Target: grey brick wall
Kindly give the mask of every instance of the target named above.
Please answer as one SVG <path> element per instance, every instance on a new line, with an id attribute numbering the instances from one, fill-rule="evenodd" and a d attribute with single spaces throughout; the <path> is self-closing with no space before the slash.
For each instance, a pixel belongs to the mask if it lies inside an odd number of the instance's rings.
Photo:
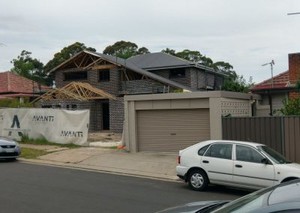
<path id="1" fill-rule="evenodd" d="M 121 89 L 120 94 L 145 94 L 162 93 L 167 92 L 168 88 L 168 87 L 158 82 L 154 81 L 150 79 L 144 79 L 146 80 L 142 80 L 126 81 L 121 83 Z"/>
<path id="2" fill-rule="evenodd" d="M 124 101 L 123 97 L 118 97 L 117 100 L 111 100 L 109 105 L 110 111 L 110 130 L 114 132 L 121 133 L 122 133 L 123 129 L 124 115 Z"/>

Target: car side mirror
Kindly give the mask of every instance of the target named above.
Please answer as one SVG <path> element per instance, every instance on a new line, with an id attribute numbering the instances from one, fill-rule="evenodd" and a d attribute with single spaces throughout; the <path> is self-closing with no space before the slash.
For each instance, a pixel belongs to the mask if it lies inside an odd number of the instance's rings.
<path id="1" fill-rule="evenodd" d="M 267 158 L 263 158 L 261 161 L 261 163 L 266 164 L 270 164 L 270 162 Z"/>

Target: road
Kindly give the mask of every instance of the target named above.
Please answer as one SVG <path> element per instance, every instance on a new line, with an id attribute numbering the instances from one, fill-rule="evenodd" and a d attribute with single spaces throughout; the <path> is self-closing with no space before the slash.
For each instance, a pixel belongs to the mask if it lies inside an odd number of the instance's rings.
<path id="1" fill-rule="evenodd" d="M 172 206 L 184 203 L 201 200 L 232 199 L 245 195 L 247 192 L 212 187 L 206 192 L 196 192 L 188 189 L 186 185 L 181 182 L 171 182 L 124 176 L 88 171 L 24 163 L 19 161 L 13 162 L 6 162 L 0 161 L 1 172 L 0 177 L 0 200 L 1 212 L 43 213 L 54 212 L 74 213 L 78 212 L 82 213 L 97 212 L 142 212 L 144 213 L 157 211 Z"/>

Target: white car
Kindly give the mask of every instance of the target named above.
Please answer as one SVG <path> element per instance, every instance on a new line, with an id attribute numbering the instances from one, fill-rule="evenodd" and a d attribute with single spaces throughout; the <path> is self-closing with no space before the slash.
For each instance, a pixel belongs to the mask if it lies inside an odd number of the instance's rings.
<path id="1" fill-rule="evenodd" d="M 209 183 L 214 184 L 253 189 L 258 189 L 274 185 L 294 179 L 300 178 L 300 164 L 289 162 L 281 155 L 272 149 L 262 144 L 250 142 L 222 140 L 211 140 L 201 142 L 179 151 L 178 161 L 178 165 L 176 168 L 177 176 L 187 182 L 192 189 L 200 191 L 205 189 Z"/>
<path id="2" fill-rule="evenodd" d="M 21 154 L 21 150 L 19 145 L 16 141 L 6 138 L 0 136 L 0 159 L 16 159 Z"/>

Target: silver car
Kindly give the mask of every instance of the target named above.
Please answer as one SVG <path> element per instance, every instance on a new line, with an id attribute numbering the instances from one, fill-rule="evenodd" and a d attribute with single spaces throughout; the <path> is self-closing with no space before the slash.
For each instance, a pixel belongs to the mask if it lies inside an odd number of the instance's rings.
<path id="1" fill-rule="evenodd" d="M 0 136 L 0 159 L 15 159 L 20 156 L 21 152 L 20 146 L 19 145 L 16 141 L 6 138 Z"/>
<path id="2" fill-rule="evenodd" d="M 278 185 L 266 188 L 259 190 L 235 200 L 230 202 L 228 201 L 223 201 L 219 200 L 215 201 L 202 201 L 190 203 L 179 206 L 166 209 L 156 213 L 234 213 L 268 213 L 272 212 L 281 213 L 296 213 L 300 212 L 300 178 L 295 180 L 289 181 Z"/>

